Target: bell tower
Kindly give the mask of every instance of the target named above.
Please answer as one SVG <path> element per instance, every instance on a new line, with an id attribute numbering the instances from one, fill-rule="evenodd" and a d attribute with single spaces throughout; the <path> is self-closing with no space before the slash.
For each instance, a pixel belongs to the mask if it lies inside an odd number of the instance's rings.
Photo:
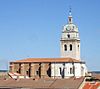
<path id="1" fill-rule="evenodd" d="M 65 58 L 68 57 L 73 58 L 79 60 L 80 60 L 80 40 L 79 35 L 78 28 L 73 22 L 73 18 L 71 13 L 71 9 L 70 9 L 68 18 L 68 22 L 64 27 L 63 25 L 63 30 L 62 31 L 60 43 L 61 47 L 61 57 Z"/>

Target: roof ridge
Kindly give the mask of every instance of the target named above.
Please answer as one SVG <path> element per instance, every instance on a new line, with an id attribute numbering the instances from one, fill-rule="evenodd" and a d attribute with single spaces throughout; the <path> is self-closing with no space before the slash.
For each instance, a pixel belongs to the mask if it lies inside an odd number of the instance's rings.
<path id="1" fill-rule="evenodd" d="M 76 59 L 70 58 L 25 58 L 25 59 L 14 61 L 17 62 L 22 62 L 20 63 L 25 62 L 70 62 L 68 63 L 75 62 L 83 62 L 81 61 Z"/>

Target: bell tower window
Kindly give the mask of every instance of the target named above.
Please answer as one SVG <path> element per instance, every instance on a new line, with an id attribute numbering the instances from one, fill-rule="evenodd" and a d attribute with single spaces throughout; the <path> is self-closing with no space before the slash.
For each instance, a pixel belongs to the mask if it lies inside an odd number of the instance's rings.
<path id="1" fill-rule="evenodd" d="M 70 44 L 70 51 L 72 51 L 72 44 Z"/>
<path id="2" fill-rule="evenodd" d="M 70 34 L 66 35 L 69 37 L 67 38 L 70 38 Z"/>
<path id="3" fill-rule="evenodd" d="M 69 16 L 68 22 L 71 24 L 72 22 L 72 16 Z"/>
<path id="4" fill-rule="evenodd" d="M 79 44 L 78 47 L 79 49 Z"/>
<path id="5" fill-rule="evenodd" d="M 67 51 L 67 45 L 65 43 L 64 48 L 64 50 Z"/>
<path id="6" fill-rule="evenodd" d="M 71 18 L 69 18 L 69 22 L 71 22 Z"/>

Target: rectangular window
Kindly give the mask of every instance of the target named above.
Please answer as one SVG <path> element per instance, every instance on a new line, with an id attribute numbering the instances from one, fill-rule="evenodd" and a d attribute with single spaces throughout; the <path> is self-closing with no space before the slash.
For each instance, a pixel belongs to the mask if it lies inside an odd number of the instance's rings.
<path id="1" fill-rule="evenodd" d="M 70 74 L 73 74 L 73 70 L 74 69 L 70 68 Z"/>
<path id="2" fill-rule="evenodd" d="M 72 44 L 70 44 L 70 51 L 72 51 Z"/>

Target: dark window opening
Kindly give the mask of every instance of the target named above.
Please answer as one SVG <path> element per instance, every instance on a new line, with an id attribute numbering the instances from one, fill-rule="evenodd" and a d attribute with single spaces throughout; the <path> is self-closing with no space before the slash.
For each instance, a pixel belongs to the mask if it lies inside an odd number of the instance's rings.
<path id="1" fill-rule="evenodd" d="M 69 39 L 70 37 L 69 33 L 68 35 L 67 35 Z"/>
<path id="2" fill-rule="evenodd" d="M 72 44 L 70 44 L 70 51 L 72 51 Z"/>
<path id="3" fill-rule="evenodd" d="M 38 74 L 40 78 L 41 76 L 41 65 L 38 70 L 37 76 Z"/>
<path id="4" fill-rule="evenodd" d="M 62 74 L 62 71 L 60 67 L 60 74 Z"/>
<path id="5" fill-rule="evenodd" d="M 26 74 L 29 75 L 29 71 L 26 71 Z"/>
<path id="6" fill-rule="evenodd" d="M 79 48 L 79 45 L 78 46 Z"/>
<path id="7" fill-rule="evenodd" d="M 60 73 L 62 78 L 64 78 L 64 67 L 63 70 L 60 66 L 59 70 L 60 68 Z"/>
<path id="8" fill-rule="evenodd" d="M 79 44 L 78 46 L 78 51 L 79 49 Z"/>
<path id="9" fill-rule="evenodd" d="M 47 74 L 50 78 L 51 76 L 51 68 L 49 67 L 47 71 Z"/>
<path id="10" fill-rule="evenodd" d="M 39 71 L 36 71 L 36 75 L 39 75 Z"/>
<path id="11" fill-rule="evenodd" d="M 71 18 L 69 18 L 69 22 L 71 22 Z"/>
<path id="12" fill-rule="evenodd" d="M 63 63 L 63 66 L 65 66 L 65 63 Z"/>
<path id="13" fill-rule="evenodd" d="M 64 48 L 64 50 L 67 51 L 67 45 L 65 43 Z"/>
<path id="14" fill-rule="evenodd" d="M 47 71 L 47 75 L 50 77 L 51 77 L 51 63 L 48 64 L 49 67 Z"/>
<path id="15" fill-rule="evenodd" d="M 29 68 L 29 72 L 28 76 L 31 77 L 31 68 Z"/>
<path id="16" fill-rule="evenodd" d="M 68 30 L 67 27 L 66 30 Z"/>
<path id="17" fill-rule="evenodd" d="M 73 74 L 73 70 L 74 69 L 70 68 L 70 74 Z"/>
<path id="18" fill-rule="evenodd" d="M 73 64 L 73 73 L 75 77 L 75 66 Z"/>
<path id="19" fill-rule="evenodd" d="M 21 73 L 21 69 L 20 67 L 18 73 Z"/>
<path id="20" fill-rule="evenodd" d="M 19 73 L 21 73 L 21 64 L 19 64 L 18 74 Z"/>

